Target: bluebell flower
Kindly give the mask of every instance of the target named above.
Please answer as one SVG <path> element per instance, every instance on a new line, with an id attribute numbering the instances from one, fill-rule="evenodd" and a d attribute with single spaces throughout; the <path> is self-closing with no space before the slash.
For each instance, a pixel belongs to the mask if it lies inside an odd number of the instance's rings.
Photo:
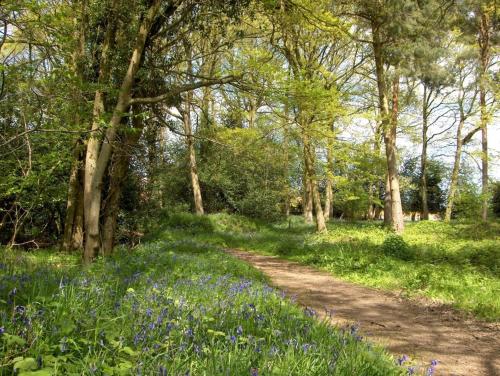
<path id="1" fill-rule="evenodd" d="M 277 347 L 273 345 L 274 346 L 271 346 L 269 353 L 270 356 L 272 356 L 276 355 L 279 351 Z"/>
<path id="2" fill-rule="evenodd" d="M 311 344 L 306 343 L 302 345 L 302 349 L 304 353 L 307 353 L 308 351 L 312 346 Z"/>
<path id="3" fill-rule="evenodd" d="M 304 313 L 309 317 L 313 317 L 316 316 L 316 311 L 314 309 L 307 307 L 304 309 Z"/>
<path id="4" fill-rule="evenodd" d="M 188 328 L 187 330 L 186 328 L 185 335 L 190 338 L 194 337 L 194 332 L 192 328 Z"/>
<path id="5" fill-rule="evenodd" d="M 243 334 L 243 329 L 241 325 L 237 327 L 236 333 L 239 337 L 240 336 Z"/>
<path id="6" fill-rule="evenodd" d="M 397 363 L 400 367 L 401 366 L 408 360 L 408 356 L 406 355 L 402 355 L 401 357 L 397 359 Z"/>
<path id="7" fill-rule="evenodd" d="M 251 368 L 250 372 L 250 376 L 258 376 L 258 369 L 256 368 Z"/>

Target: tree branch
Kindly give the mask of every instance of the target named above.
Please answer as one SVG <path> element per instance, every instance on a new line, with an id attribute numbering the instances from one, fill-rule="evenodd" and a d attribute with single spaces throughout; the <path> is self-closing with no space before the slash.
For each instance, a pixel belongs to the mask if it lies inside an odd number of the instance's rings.
<path id="1" fill-rule="evenodd" d="M 224 77 L 217 79 L 212 79 L 200 81 L 171 88 L 171 90 L 167 93 L 154 97 L 132 98 L 129 102 L 130 105 L 143 104 L 153 104 L 172 99 L 181 94 L 185 92 L 194 90 L 198 88 L 210 86 L 215 85 L 220 85 L 229 83 L 235 81 L 241 77 L 232 75 Z"/>

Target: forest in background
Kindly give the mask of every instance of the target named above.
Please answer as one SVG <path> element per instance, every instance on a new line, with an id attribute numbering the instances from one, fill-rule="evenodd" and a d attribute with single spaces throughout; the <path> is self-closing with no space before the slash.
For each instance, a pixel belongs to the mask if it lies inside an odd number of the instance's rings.
<path id="1" fill-rule="evenodd" d="M 58 245 L 66 251 L 82 251 L 85 262 L 111 253 L 116 242 L 132 242 L 141 235 L 143 218 L 190 210 L 200 215 L 222 211 L 271 220 L 299 213 L 320 232 L 327 231 L 326 222 L 332 218 L 382 220 L 398 234 L 404 231 L 404 213 L 424 220 L 437 213 L 446 220 L 465 218 L 485 221 L 500 214 L 500 184 L 490 179 L 489 164 L 499 159 L 488 148 L 488 128 L 498 127 L 498 30 L 499 10 L 495 1 L 475 0 L 374 1 L 245 0 L 223 1 L 172 0 L 38 1 L 9 0 L 0 8 L 0 154 L 0 242 L 12 248 L 34 248 Z"/>

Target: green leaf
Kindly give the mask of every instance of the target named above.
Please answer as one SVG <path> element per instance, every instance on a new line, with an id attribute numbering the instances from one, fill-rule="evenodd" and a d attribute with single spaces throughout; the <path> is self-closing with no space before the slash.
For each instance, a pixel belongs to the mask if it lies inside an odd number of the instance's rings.
<path id="1" fill-rule="evenodd" d="M 120 351 L 125 353 L 131 356 L 137 356 L 140 354 L 136 351 L 135 351 L 131 348 L 127 346 L 123 348 Z"/>
<path id="2" fill-rule="evenodd" d="M 14 365 L 14 370 L 22 370 L 20 371 L 27 370 L 35 370 L 38 368 L 38 364 L 35 358 L 25 358 L 16 362 Z"/>
<path id="3" fill-rule="evenodd" d="M 65 318 L 65 319 L 62 320 L 61 325 L 61 331 L 63 335 L 68 335 L 70 334 L 76 329 L 76 325 L 74 324 L 73 320 Z"/>
<path id="4" fill-rule="evenodd" d="M 18 336 L 9 334 L 8 333 L 4 333 L 2 336 L 3 340 L 5 340 L 7 344 L 7 346 L 17 345 L 20 346 L 24 346 L 26 343 L 26 341 L 22 338 Z"/>

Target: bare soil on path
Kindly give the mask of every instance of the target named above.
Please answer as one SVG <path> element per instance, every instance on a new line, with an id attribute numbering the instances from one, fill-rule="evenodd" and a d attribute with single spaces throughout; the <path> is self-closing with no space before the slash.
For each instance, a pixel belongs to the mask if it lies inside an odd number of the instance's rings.
<path id="1" fill-rule="evenodd" d="M 408 355 L 420 363 L 428 365 L 433 358 L 439 361 L 435 375 L 455 375 L 472 376 L 477 375 L 500 376 L 500 324 L 482 322 L 458 313 L 448 307 L 432 305 L 428 302 L 408 300 L 391 293 L 342 281 L 325 272 L 272 256 L 266 256 L 229 248 L 225 251 L 251 264 L 268 276 L 272 284 L 289 295 L 295 296 L 298 303 L 313 308 L 321 318 L 327 318 L 325 309 L 333 310 L 332 324 L 340 326 L 353 323 L 359 324 L 361 333 L 370 341 L 383 346 L 392 353 L 398 356 L 404 354 Z"/>

